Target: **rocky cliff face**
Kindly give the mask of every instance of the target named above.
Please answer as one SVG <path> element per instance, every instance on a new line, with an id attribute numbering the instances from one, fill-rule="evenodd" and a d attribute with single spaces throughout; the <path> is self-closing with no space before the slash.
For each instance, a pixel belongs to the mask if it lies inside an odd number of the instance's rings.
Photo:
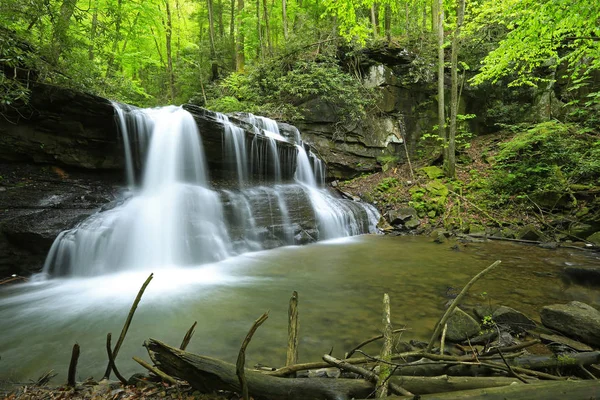
<path id="1" fill-rule="evenodd" d="M 313 99 L 301 106 L 306 110 L 303 120 L 296 123 L 306 141 L 312 145 L 327 164 L 330 177 L 338 179 L 348 179 L 366 172 L 377 171 L 389 161 L 405 161 L 407 149 L 410 156 L 414 155 L 417 141 L 424 132 L 430 131 L 435 122 L 437 105 L 431 101 L 434 92 L 425 84 L 409 83 L 408 75 L 410 68 L 411 57 L 407 54 L 388 54 L 383 51 L 368 53 L 361 66 L 363 77 L 363 85 L 367 88 L 373 88 L 378 94 L 378 103 L 363 121 L 353 126 L 340 124 L 340 115 L 331 105 L 319 99 Z"/>

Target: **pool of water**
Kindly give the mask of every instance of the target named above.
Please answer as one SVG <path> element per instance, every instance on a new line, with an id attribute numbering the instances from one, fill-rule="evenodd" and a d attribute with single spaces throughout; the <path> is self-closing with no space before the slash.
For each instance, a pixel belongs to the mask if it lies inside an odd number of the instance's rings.
<path id="1" fill-rule="evenodd" d="M 465 301 L 468 306 L 482 303 L 501 304 L 517 308 L 539 322 L 539 309 L 546 304 L 578 300 L 600 308 L 600 291 L 566 283 L 560 277 L 561 269 L 569 265 L 600 266 L 600 255 L 567 249 L 550 250 L 504 242 L 460 244 L 458 250 L 451 249 L 451 243 L 437 244 L 424 237 L 397 237 L 366 235 L 346 239 L 246 254 L 217 263 L 182 269 L 175 267 L 81 279 L 59 279 L 0 288 L 0 382 L 26 382 L 53 368 L 58 374 L 54 383 L 65 381 L 73 343 L 79 343 L 81 350 L 78 372 L 79 381 L 91 376 L 100 379 L 106 366 L 105 341 L 107 332 L 112 332 L 114 345 L 137 291 L 151 271 L 155 274 L 139 306 L 117 360 L 118 369 L 126 376 L 142 370 L 130 357 L 148 358 L 142 343 L 150 336 L 178 347 L 188 327 L 195 321 L 199 323 L 188 350 L 234 362 L 240 345 L 253 321 L 269 309 L 269 318 L 257 331 L 247 351 L 247 365 L 258 363 L 279 367 L 284 363 L 287 339 L 287 311 L 289 298 L 295 289 L 299 294 L 300 334 L 300 361 L 315 361 L 333 348 L 333 355 L 340 357 L 354 345 L 378 333 L 380 328 L 382 295 L 388 292 L 391 298 L 392 320 L 395 327 L 407 327 L 402 339 L 428 339 L 448 300 L 475 274 L 496 260 L 503 263 L 474 286 Z M 375 344 L 370 351 L 378 352 Z"/>

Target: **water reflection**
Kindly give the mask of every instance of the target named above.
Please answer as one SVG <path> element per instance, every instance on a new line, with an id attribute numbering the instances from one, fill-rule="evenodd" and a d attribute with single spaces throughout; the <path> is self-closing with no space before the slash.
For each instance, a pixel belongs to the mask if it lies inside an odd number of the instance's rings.
<path id="1" fill-rule="evenodd" d="M 405 325 L 409 330 L 402 335 L 404 339 L 426 339 L 442 312 L 444 303 L 476 273 L 497 259 L 503 260 L 501 266 L 475 285 L 466 300 L 467 306 L 482 303 L 503 304 L 517 308 L 539 321 L 538 312 L 543 305 L 577 299 L 600 308 L 599 291 L 566 283 L 560 279 L 560 271 L 567 265 L 600 265 L 599 256 L 568 249 L 551 250 L 500 242 L 460 245 L 459 251 L 452 250 L 450 244 L 434 244 L 428 238 L 362 236 L 305 246 L 295 246 L 246 254 L 217 263 L 190 268 L 163 268 L 159 270 L 127 273 L 92 278 L 60 279 L 3 288 L 0 292 L 0 379 L 23 381 L 36 378 L 51 367 L 59 373 L 56 382 L 65 381 L 72 344 L 78 342 L 82 348 L 77 378 L 82 380 L 90 376 L 100 377 L 105 367 L 104 340 L 108 332 L 118 335 L 133 299 L 149 272 L 155 273 L 139 307 L 117 362 L 124 375 L 139 371 L 131 356 L 147 357 L 141 343 L 150 336 L 177 346 L 191 324 L 198 320 L 198 326 L 188 350 L 235 362 L 239 346 L 251 324 L 264 311 L 271 310 L 269 319 L 257 332 L 248 350 L 248 366 L 258 362 L 278 366 L 284 362 L 287 336 L 287 303 L 293 290 L 298 290 L 300 301 L 300 361 L 316 360 L 334 346 L 334 355 L 340 356 L 359 341 L 378 333 L 381 315 L 381 297 L 387 291 L 391 298 L 393 323 L 398 327 Z M 367 350 L 376 353 L 377 345 Z"/>

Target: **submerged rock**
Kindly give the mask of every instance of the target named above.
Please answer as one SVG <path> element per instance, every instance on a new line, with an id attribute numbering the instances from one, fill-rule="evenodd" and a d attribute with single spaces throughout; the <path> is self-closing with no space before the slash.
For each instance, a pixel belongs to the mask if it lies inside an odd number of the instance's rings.
<path id="1" fill-rule="evenodd" d="M 594 346 L 600 346 L 600 312 L 587 304 L 576 301 L 573 301 L 567 304 L 556 304 L 543 307 L 540 314 L 542 323 L 548 328 L 553 329 L 573 338 Z"/>
<path id="2" fill-rule="evenodd" d="M 563 268 L 563 272 L 566 278 L 570 281 L 577 284 L 589 286 L 600 286 L 600 268 L 586 267 L 574 266 Z"/>

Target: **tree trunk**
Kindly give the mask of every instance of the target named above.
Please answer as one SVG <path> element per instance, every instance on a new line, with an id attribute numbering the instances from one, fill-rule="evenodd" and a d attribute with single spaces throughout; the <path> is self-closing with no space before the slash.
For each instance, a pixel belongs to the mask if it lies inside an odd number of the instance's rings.
<path id="1" fill-rule="evenodd" d="M 284 39 L 288 40 L 287 39 L 288 34 L 287 17 L 287 2 L 286 0 L 282 0 L 282 20 Z"/>
<path id="2" fill-rule="evenodd" d="M 115 18 L 115 37 L 112 45 L 111 52 L 107 61 L 106 74 L 107 78 L 111 74 L 115 57 L 118 47 L 119 42 L 121 37 L 121 33 L 122 11 L 121 13 L 122 8 L 122 4 L 123 0 L 118 0 L 117 6 L 117 10 Z"/>
<path id="3" fill-rule="evenodd" d="M 222 38 L 224 37 L 224 32 L 223 11 L 223 5 L 222 0 L 218 0 L 217 2 L 217 6 L 218 12 L 217 11 L 218 21 L 219 33 L 219 37 Z"/>
<path id="4" fill-rule="evenodd" d="M 173 68 L 171 43 L 172 39 L 172 18 L 170 9 L 169 0 L 164 0 L 165 2 L 166 11 L 167 19 L 165 29 L 166 48 L 167 68 L 167 72 L 169 84 L 169 98 L 172 102 L 175 96 L 175 92 L 174 81 L 175 81 Z"/>
<path id="5" fill-rule="evenodd" d="M 261 11 L 260 0 L 256 0 L 256 29 L 258 40 L 259 45 L 258 45 L 256 54 L 257 58 L 261 58 L 261 54 L 263 57 L 263 61 L 264 59 L 264 46 L 262 34 L 261 19 Z"/>
<path id="6" fill-rule="evenodd" d="M 391 6 L 388 2 L 387 4 L 386 2 L 385 7 L 384 28 L 387 41 L 390 42 L 391 40 L 391 23 L 392 17 L 391 12 L 392 14 Z"/>
<path id="7" fill-rule="evenodd" d="M 63 0 L 60 9 L 58 19 L 53 28 L 52 61 L 55 65 L 57 63 L 64 49 L 67 37 L 67 32 L 70 24 L 70 20 L 73 14 L 77 1 L 78 0 Z"/>
<path id="8" fill-rule="evenodd" d="M 334 400 L 367 397 L 374 389 L 373 384 L 361 379 L 337 379 L 321 378 L 301 379 L 279 378 L 263 374 L 254 370 L 246 369 L 244 373 L 247 383 L 249 395 L 255 398 L 270 400 L 291 400 L 324 399 Z M 238 378 L 236 374 L 236 366 L 213 358 L 197 355 L 180 350 L 153 339 L 149 339 L 144 345 L 147 349 L 151 359 L 158 368 L 171 376 L 180 378 L 189 382 L 192 387 L 204 393 L 208 393 L 218 390 L 227 390 L 241 392 Z"/>
<path id="9" fill-rule="evenodd" d="M 438 16 L 439 10 L 439 0 L 432 0 L 431 6 L 432 18 L 431 22 L 432 32 L 436 32 L 438 31 L 438 27 L 439 15 Z"/>
<path id="10" fill-rule="evenodd" d="M 454 178 L 456 173 L 455 171 L 456 159 L 456 145 L 455 141 L 457 129 L 458 97 L 458 55 L 460 43 L 460 31 L 464 20 L 465 4 L 465 0 L 457 0 L 457 23 L 452 42 L 451 63 L 451 85 L 450 126 L 448 136 L 448 157 L 444 160 L 445 172 L 446 176 L 450 178 Z"/>
<path id="11" fill-rule="evenodd" d="M 214 19 L 213 0 L 207 0 L 208 15 L 209 23 L 209 34 L 210 48 L 211 70 L 211 80 L 216 81 L 218 78 L 218 66 L 216 58 L 215 37 L 214 23 Z"/>
<path id="12" fill-rule="evenodd" d="M 371 21 L 373 33 L 373 38 L 377 38 L 379 34 L 378 23 L 378 3 L 374 1 L 371 7 Z"/>
<path id="13" fill-rule="evenodd" d="M 265 30 L 266 48 L 268 52 L 269 56 L 272 52 L 272 46 L 271 41 L 270 26 L 269 22 L 268 11 L 267 0 L 263 0 L 263 18 L 265 26 Z"/>
<path id="14" fill-rule="evenodd" d="M 90 34 L 90 43 L 88 49 L 88 59 L 93 62 L 94 58 L 94 49 L 97 30 L 98 22 L 98 0 L 94 0 L 94 8 L 91 25 Z"/>
<path id="15" fill-rule="evenodd" d="M 444 30 L 443 25 L 444 17 L 443 0 L 435 0 L 437 3 L 437 16 L 438 20 L 437 25 L 438 49 L 438 135 L 442 138 L 444 159 L 445 161 L 447 158 L 447 145 L 448 143 L 445 126 L 445 111 L 444 88 Z"/>
<path id="16" fill-rule="evenodd" d="M 229 31 L 231 43 L 232 64 L 232 70 L 236 71 L 236 46 L 235 23 L 235 0 L 231 0 L 231 3 L 230 27 Z"/>
<path id="17" fill-rule="evenodd" d="M 244 71 L 245 67 L 244 41 L 243 27 L 243 23 L 242 14 L 244 10 L 244 0 L 237 0 L 237 9 L 238 13 L 237 18 L 237 27 L 236 54 L 236 71 L 240 72 Z"/>

